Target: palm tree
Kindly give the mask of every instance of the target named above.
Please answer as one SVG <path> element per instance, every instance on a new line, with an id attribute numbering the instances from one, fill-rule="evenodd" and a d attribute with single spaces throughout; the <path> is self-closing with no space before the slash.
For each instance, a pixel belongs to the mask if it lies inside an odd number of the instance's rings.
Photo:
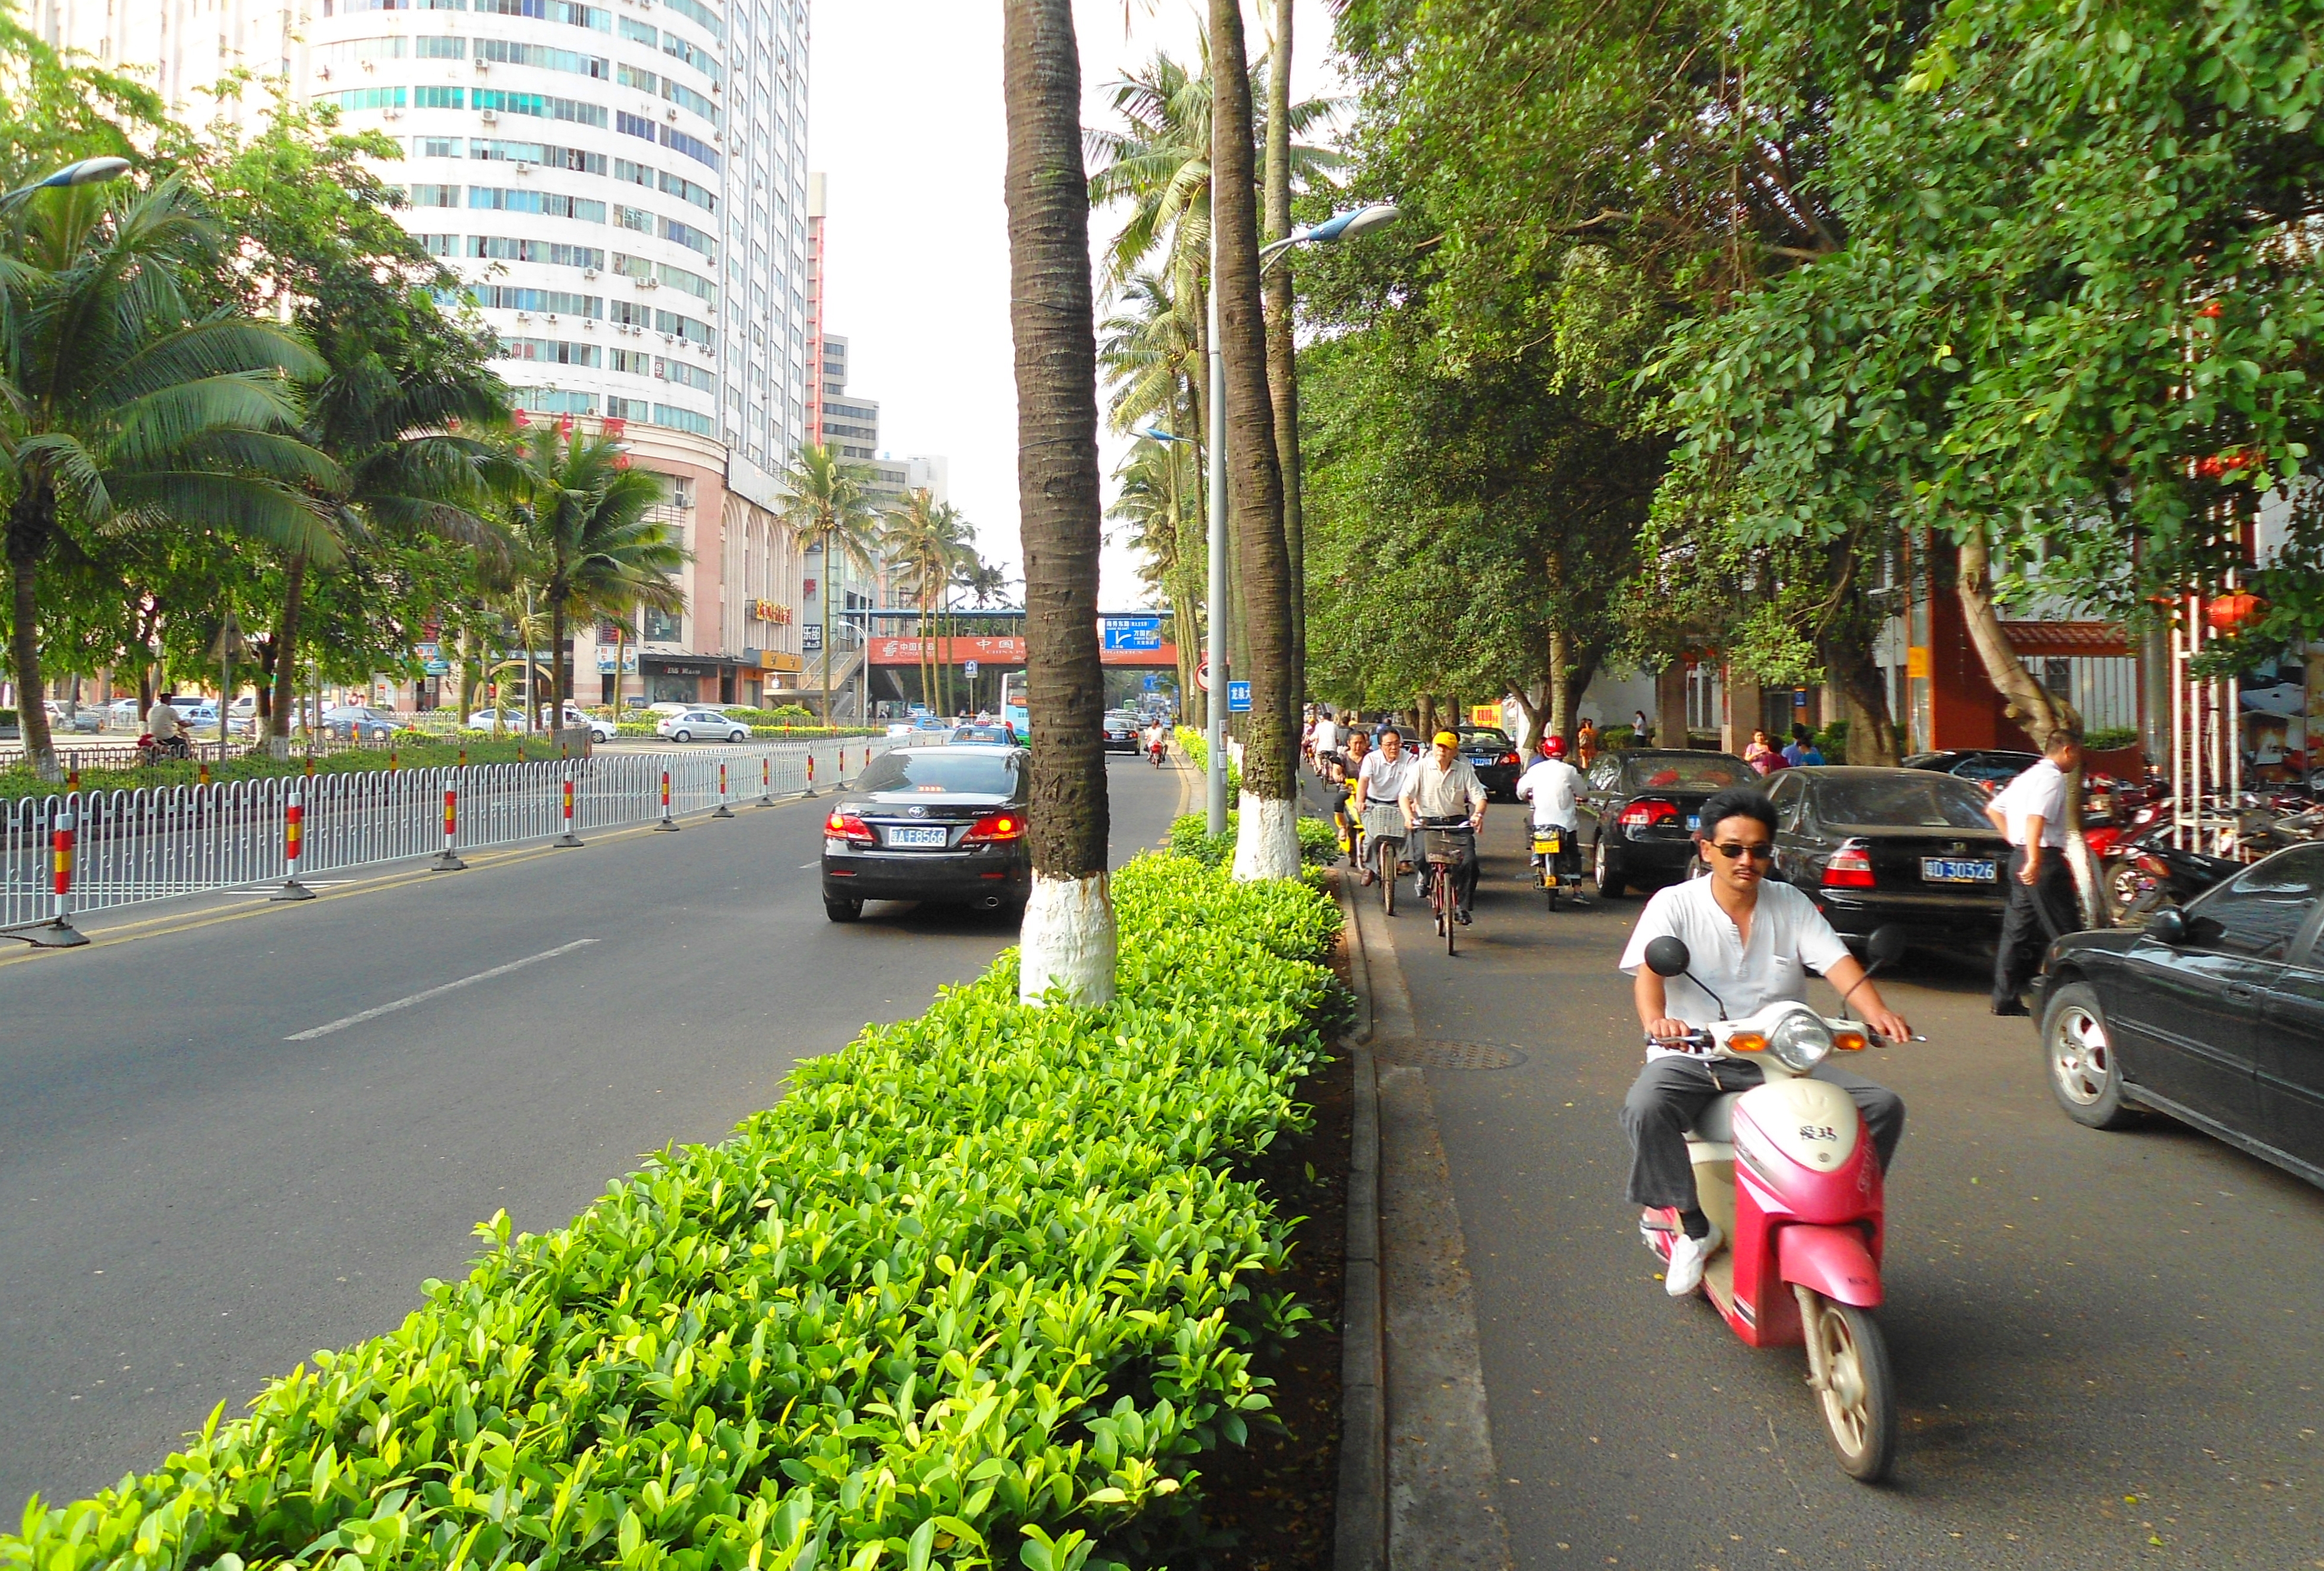
<path id="1" fill-rule="evenodd" d="M 685 594 L 674 577 L 690 559 L 670 526 L 647 515 L 666 500 L 664 482 L 649 471 L 631 468 L 626 450 L 617 438 L 571 436 L 567 422 L 527 428 L 519 437 L 511 522 L 527 559 L 525 576 L 540 591 L 548 611 L 552 724 L 561 725 L 571 683 L 565 641 L 571 620 L 627 615 L 640 606 L 676 613 L 684 610 Z"/>
<path id="2" fill-rule="evenodd" d="M 1057 991 L 1074 1004 L 1102 1005 L 1114 996 L 1117 936 L 1107 877 L 1109 819 L 1102 735 L 1103 681 L 1096 623 L 1102 526 L 1097 443 L 1096 352 L 1088 232 L 1089 197 L 1081 151 L 1079 63 L 1070 0 L 1004 0 L 1004 80 L 1009 145 L 1006 186 L 1011 260 L 1010 310 L 1018 388 L 1019 508 L 1027 599 L 1028 704 L 1031 731 L 1029 829 L 1035 878 L 1020 939 L 1020 998 L 1038 1003 Z"/>
<path id="3" fill-rule="evenodd" d="M 862 488 L 858 468 L 840 463 L 827 446 L 805 444 L 784 476 L 788 494 L 782 516 L 793 533 L 802 555 L 821 551 L 824 558 L 824 578 L 818 597 L 822 690 L 822 725 L 832 725 L 830 676 L 830 606 L 837 587 L 835 568 L 842 561 L 867 571 L 873 566 L 878 547 L 877 516 Z"/>
<path id="4" fill-rule="evenodd" d="M 338 485 L 337 467 L 292 435 L 300 413 L 291 380 L 320 374 L 318 358 L 279 328 L 235 314 L 199 315 L 189 297 L 193 273 L 218 261 L 219 237 L 174 178 L 109 200 L 102 186 L 41 191 L 20 206 L 0 263 L 0 485 L 11 493 L 4 540 L 11 587 L 11 652 L 25 750 L 44 779 L 60 777 L 42 703 L 38 579 L 42 561 L 72 532 L 217 529 L 331 561 L 337 552 L 328 530 L 296 488 Z"/>
<path id="5" fill-rule="evenodd" d="M 1283 527 L 1283 494 L 1267 373 L 1265 331 L 1261 305 L 1252 143 L 1252 111 L 1240 0 L 1212 0 L 1210 13 L 1213 88 L 1213 178 L 1219 190 L 1235 195 L 1215 205 L 1215 277 L 1220 343 L 1224 369 L 1228 481 L 1251 698 L 1242 764 L 1243 794 L 1234 866 L 1239 879 L 1297 877 L 1296 713 L 1299 699 L 1291 671 L 1289 578 Z"/>
<path id="6" fill-rule="evenodd" d="M 936 606 L 968 547 L 962 518 L 949 504 L 936 502 L 928 488 L 908 491 L 901 505 L 886 515 L 880 531 L 880 547 L 889 566 L 899 573 L 901 586 L 914 596 L 919 612 L 921 695 L 924 701 L 936 708 L 936 671 L 945 663 L 928 630 Z"/>
<path id="7" fill-rule="evenodd" d="M 1288 578 L 1291 672 L 1295 703 L 1305 698 L 1304 533 L 1291 257 L 1287 250 L 1266 282 L 1267 350 L 1268 382 L 1283 491 L 1284 531 Z M 1264 124 L 1264 238 L 1271 244 L 1291 235 L 1293 106 L 1289 94 L 1296 0 L 1274 0 L 1273 39 L 1269 51 Z"/>
<path id="8" fill-rule="evenodd" d="M 1109 516 L 1130 526 L 1131 545 L 1142 557 L 1139 577 L 1172 612 L 1173 640 L 1176 650 L 1176 678 L 1182 700 L 1195 689 L 1193 675 L 1199 636 L 1199 578 L 1203 557 L 1200 541 L 1189 537 L 1187 500 L 1199 487 L 1198 479 L 1186 474 L 1180 444 L 1141 439 L 1117 472 L 1119 494 Z"/>

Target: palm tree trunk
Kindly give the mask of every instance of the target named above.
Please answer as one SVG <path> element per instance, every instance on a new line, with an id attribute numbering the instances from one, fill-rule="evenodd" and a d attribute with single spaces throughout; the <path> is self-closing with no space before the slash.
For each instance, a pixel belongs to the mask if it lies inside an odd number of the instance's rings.
<path id="1" fill-rule="evenodd" d="M 1240 0 L 1211 0 L 1210 35 L 1213 72 L 1213 218 L 1221 337 L 1227 402 L 1228 465 L 1239 605 L 1252 703 L 1243 733 L 1242 789 L 1234 871 L 1239 879 L 1297 877 L 1299 855 L 1296 825 L 1297 689 L 1294 687 L 1289 621 L 1290 585 L 1283 528 L 1283 491 L 1268 382 L 1266 334 L 1261 307 L 1252 148 L 1252 108 Z"/>
<path id="2" fill-rule="evenodd" d="M 565 725 L 566 702 L 569 696 L 569 672 L 565 648 L 567 609 L 567 594 L 552 587 L 549 596 L 549 652 L 551 670 L 550 721 L 548 729 L 552 733 Z"/>
<path id="3" fill-rule="evenodd" d="M 1290 671 L 1296 704 L 1305 699 L 1306 682 L 1303 508 L 1294 317 L 1294 291 L 1287 253 L 1267 280 L 1268 374 L 1283 494 L 1283 529 L 1289 580 Z M 1275 0 L 1268 85 L 1264 206 L 1268 241 L 1279 241 L 1291 234 L 1290 135 L 1294 0 Z"/>
<path id="4" fill-rule="evenodd" d="M 45 693 L 41 673 L 37 595 L 38 565 L 54 525 L 54 493 L 43 477 L 28 483 L 11 506 L 5 541 L 12 590 L 11 659 L 23 750 L 43 781 L 61 779 L 44 705 Z"/>
<path id="5" fill-rule="evenodd" d="M 1114 996 L 1117 936 L 1106 872 L 1110 827 L 1102 732 L 1103 680 L 1096 622 L 1102 515 L 1097 441 L 1096 360 L 1085 171 L 1082 154 L 1080 71 L 1070 0 L 1004 0 L 1004 78 L 1009 148 L 1006 186 L 1011 264 L 1010 310 L 1019 405 L 1020 525 L 1026 587 L 1033 888 L 1020 938 L 1020 997 L 1033 1003 L 1059 993 L 1073 1004 L 1101 1005 Z"/>
<path id="6" fill-rule="evenodd" d="M 270 751 L 280 756 L 287 755 L 290 718 L 297 690 L 297 650 L 303 604 L 303 581 L 308 564 L 305 553 L 294 553 L 286 564 L 282 610 L 275 638 L 276 658 L 272 699 L 268 728 Z"/>

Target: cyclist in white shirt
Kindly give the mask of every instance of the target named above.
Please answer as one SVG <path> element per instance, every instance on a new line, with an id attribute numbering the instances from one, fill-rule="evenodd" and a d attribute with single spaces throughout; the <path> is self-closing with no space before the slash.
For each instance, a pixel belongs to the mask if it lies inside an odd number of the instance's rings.
<path id="1" fill-rule="evenodd" d="M 1399 854 L 1407 831 L 1399 803 L 1409 783 L 1416 761 L 1403 749 L 1400 732 L 1391 726 L 1380 732 L 1379 750 L 1362 759 L 1355 795 L 1368 846 L 1376 844 L 1390 846 L 1392 857 Z M 1373 872 L 1368 866 L 1361 879 L 1366 885 L 1375 882 Z M 1391 876 L 1396 863 L 1390 862 Z"/>

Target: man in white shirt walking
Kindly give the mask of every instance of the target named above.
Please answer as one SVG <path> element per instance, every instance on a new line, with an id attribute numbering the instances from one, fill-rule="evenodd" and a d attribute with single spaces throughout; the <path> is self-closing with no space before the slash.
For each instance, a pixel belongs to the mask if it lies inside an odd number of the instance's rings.
<path id="1" fill-rule="evenodd" d="M 1991 1010 L 1994 1015 L 2023 1017 L 2031 1013 L 2021 997 L 2024 985 L 2039 970 L 2047 946 L 2053 938 L 2080 929 L 2078 897 L 2067 853 L 2069 843 L 2065 815 L 2066 775 L 2080 764 L 2080 742 L 2070 733 L 2060 729 L 2045 739 L 2044 757 L 1997 792 L 1985 811 L 2013 846 L 2006 878 L 2008 901 L 1995 962 Z"/>

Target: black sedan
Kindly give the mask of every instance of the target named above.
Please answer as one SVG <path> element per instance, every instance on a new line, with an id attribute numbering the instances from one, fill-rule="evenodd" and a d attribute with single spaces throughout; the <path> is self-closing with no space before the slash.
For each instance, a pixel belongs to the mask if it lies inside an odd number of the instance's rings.
<path id="1" fill-rule="evenodd" d="M 1506 733 L 1495 727 L 1466 725 L 1456 728 L 1461 756 L 1471 765 L 1491 799 L 1515 801 L 1515 787 L 1523 772 L 1520 757 Z"/>
<path id="2" fill-rule="evenodd" d="M 1139 723 L 1135 717 L 1124 712 L 1108 713 L 1103 719 L 1103 744 L 1106 751 L 1136 753 L 1140 745 Z"/>
<path id="3" fill-rule="evenodd" d="M 1738 784 L 1757 784 L 1759 777 L 1738 756 L 1710 752 L 1639 749 L 1619 751 L 1601 756 L 1589 772 L 1591 810 L 1598 821 L 1593 864 L 1595 883 L 1601 896 L 1613 898 L 1630 887 L 1683 879 L 1700 858 L 1694 849 L 1701 806 L 1710 795 Z"/>
<path id="4" fill-rule="evenodd" d="M 2112 929 L 2068 935 L 2052 946 L 2041 986 L 2040 1032 L 2053 1095 L 2067 1115 L 2091 1128 L 2112 1129 L 2129 1122 L 2138 1107 L 2159 1111 L 2324 1187 L 2324 953 L 2319 952 L 2319 928 L 2324 926 L 2324 845 L 2311 844 L 2280 851 L 2185 905 L 2159 911 L 2143 930 Z"/>
<path id="5" fill-rule="evenodd" d="M 1904 768 L 1812 767 L 1780 771 L 1767 783 L 1779 815 L 1775 875 L 1811 893 L 1837 932 L 1858 949 L 1877 927 L 1896 923 L 1914 946 L 1956 948 L 1994 943 L 2006 902 L 2007 843 L 1984 813 L 1987 798 L 1972 782 L 1952 776 Z"/>
<path id="6" fill-rule="evenodd" d="M 826 915 L 835 922 L 855 921 L 867 900 L 914 901 L 1021 910 L 1030 892 L 1030 855 L 1027 836 L 1028 779 L 1026 750 L 1010 746 L 976 744 L 895 749 L 871 762 L 828 816 L 820 869 Z"/>
<path id="7" fill-rule="evenodd" d="M 1947 774 L 1972 782 L 1988 795 L 2040 761 L 2039 753 L 2003 749 L 1955 749 L 1909 755 L 1901 762 L 1904 768 Z"/>

